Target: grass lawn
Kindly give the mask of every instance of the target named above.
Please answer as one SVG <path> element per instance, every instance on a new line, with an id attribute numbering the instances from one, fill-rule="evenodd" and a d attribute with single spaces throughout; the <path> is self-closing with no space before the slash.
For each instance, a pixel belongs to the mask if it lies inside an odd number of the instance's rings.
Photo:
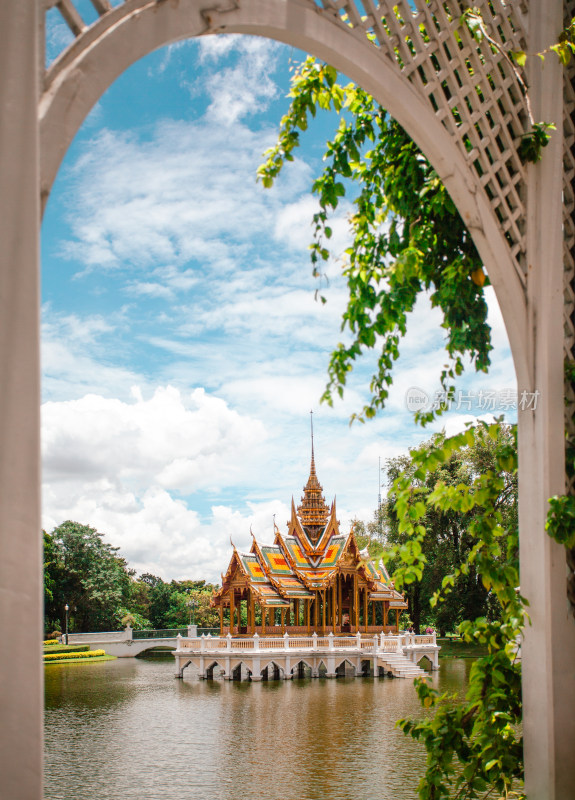
<path id="1" fill-rule="evenodd" d="M 115 660 L 117 657 L 109 655 L 105 655 L 103 656 L 97 656 L 93 658 L 77 658 L 55 659 L 50 661 L 44 662 L 45 666 L 57 665 L 66 664 L 80 664 L 78 663 L 86 664 Z"/>
<path id="2" fill-rule="evenodd" d="M 90 646 L 86 644 L 77 644 L 75 645 L 71 644 L 67 645 L 63 644 L 58 644 L 54 645 L 43 645 L 43 654 L 51 654 L 69 652 L 86 652 L 90 650 Z"/>

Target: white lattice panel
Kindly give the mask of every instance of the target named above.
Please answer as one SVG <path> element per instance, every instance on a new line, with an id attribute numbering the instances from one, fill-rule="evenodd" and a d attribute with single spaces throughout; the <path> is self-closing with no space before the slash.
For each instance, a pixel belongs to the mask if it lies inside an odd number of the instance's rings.
<path id="1" fill-rule="evenodd" d="M 516 75 L 505 52 L 525 49 L 523 3 L 480 0 L 474 4 L 481 12 L 489 36 L 500 44 L 505 53 L 496 51 L 485 38 L 479 45 L 461 22 L 462 5 L 458 2 L 416 1 L 414 10 L 409 0 L 390 0 L 378 3 L 368 0 L 345 2 L 341 0 L 318 0 L 318 5 L 340 18 L 342 25 L 349 25 L 366 36 L 390 58 L 427 99 L 469 163 L 473 165 L 509 246 L 520 276 L 524 281 L 524 168 L 516 153 L 517 140 L 524 131 L 527 117 L 524 100 Z"/>

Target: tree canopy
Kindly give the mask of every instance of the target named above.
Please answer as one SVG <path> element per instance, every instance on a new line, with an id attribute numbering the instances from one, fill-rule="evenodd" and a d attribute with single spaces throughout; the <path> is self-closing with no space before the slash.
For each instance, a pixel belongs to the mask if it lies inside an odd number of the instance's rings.
<path id="1" fill-rule="evenodd" d="M 445 508 L 428 504 L 422 521 L 426 534 L 421 545 L 425 566 L 421 576 L 405 587 L 410 609 L 410 617 L 418 633 L 422 624 L 432 624 L 443 636 L 448 631 L 454 631 L 461 622 L 479 617 L 498 618 L 499 608 L 493 593 L 485 586 L 475 564 L 471 563 L 468 570 L 458 575 L 449 594 L 431 609 L 431 600 L 440 589 L 445 576 L 453 573 L 459 565 L 465 562 L 475 544 L 470 528 L 478 513 L 477 507 Z M 422 500 L 432 495 L 438 483 L 458 492 L 462 487 L 471 485 L 477 476 L 497 470 L 497 454 L 502 447 L 515 448 L 514 432 L 509 426 L 498 426 L 496 439 L 480 426 L 475 433 L 473 443 L 453 452 L 422 478 L 415 477 L 416 465 L 409 455 L 388 460 L 386 467 L 388 481 L 392 485 L 399 476 L 411 475 L 412 485 Z M 494 509 L 501 511 L 503 526 L 517 530 L 517 478 L 515 472 L 501 470 L 502 485 Z M 385 529 L 385 545 L 400 547 L 407 542 L 407 533 L 401 530 L 401 520 L 395 508 L 397 497 L 393 489 L 383 503 L 381 512 Z M 423 446 L 436 451 L 445 441 L 444 434 L 437 434 Z M 396 556 L 388 561 L 391 572 L 399 567 L 400 557 Z"/>
<path id="2" fill-rule="evenodd" d="M 404 732 L 423 742 L 427 751 L 426 771 L 420 782 L 419 795 L 422 800 L 446 800 L 451 797 L 462 798 L 511 797 L 510 792 L 519 786 L 523 776 L 521 670 L 516 651 L 525 619 L 525 600 L 519 593 L 518 532 L 514 492 L 517 458 L 512 432 L 502 434 L 498 425 L 480 425 L 448 439 L 439 438 L 411 453 L 411 464 L 396 476 L 392 489 L 398 534 L 402 537 L 393 548 L 398 564 L 394 577 L 399 588 L 421 582 L 427 568 L 426 541 L 429 535 L 433 540 L 435 515 L 443 516 L 449 523 L 465 521 L 464 535 L 457 538 L 467 541 L 458 561 L 451 565 L 431 599 L 432 606 L 439 607 L 469 579 L 478 576 L 485 591 L 490 595 L 494 613 L 461 621 L 458 630 L 465 641 L 483 645 L 488 652 L 472 664 L 466 698 L 439 694 L 424 681 L 416 687 L 424 706 L 434 708 L 434 714 L 422 720 L 403 720 L 399 723 Z M 480 458 L 464 483 L 452 480 L 452 468 L 465 461 L 461 457 L 466 450 L 475 451 Z"/>
<path id="3" fill-rule="evenodd" d="M 211 627 L 219 624 L 218 613 L 208 605 L 215 586 L 203 580 L 164 581 L 159 577 L 147 573 L 138 578 L 119 553 L 119 549 L 105 542 L 102 534 L 91 526 L 67 520 L 50 533 L 44 532 L 44 578 L 45 628 L 48 633 L 54 629 L 62 630 L 64 626 L 64 606 L 69 605 L 70 631 L 87 632 L 119 629 L 127 620 L 134 628 L 179 628 L 188 625 L 190 613 L 189 601 L 195 601 L 195 620 L 200 626 Z"/>

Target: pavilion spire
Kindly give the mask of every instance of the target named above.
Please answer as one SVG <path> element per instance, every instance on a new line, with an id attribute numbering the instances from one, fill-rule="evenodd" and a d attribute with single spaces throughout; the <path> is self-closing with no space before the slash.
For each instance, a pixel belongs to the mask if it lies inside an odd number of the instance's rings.
<path id="1" fill-rule="evenodd" d="M 313 410 L 310 414 L 311 438 L 311 456 L 310 473 L 307 483 L 304 487 L 304 493 L 301 504 L 298 508 L 298 515 L 304 528 L 314 543 L 316 543 L 328 520 L 329 516 L 329 509 L 322 494 L 323 490 L 316 473 L 314 448 L 313 429 Z"/>

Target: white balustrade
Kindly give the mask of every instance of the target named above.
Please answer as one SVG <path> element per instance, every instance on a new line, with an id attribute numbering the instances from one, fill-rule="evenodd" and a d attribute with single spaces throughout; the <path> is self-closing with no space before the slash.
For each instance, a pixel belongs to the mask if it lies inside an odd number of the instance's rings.
<path id="1" fill-rule="evenodd" d="M 430 634 L 416 636 L 412 634 L 396 635 L 375 634 L 369 637 L 364 637 L 359 633 L 346 636 L 339 636 L 331 632 L 324 636 L 320 636 L 315 632 L 309 636 L 290 636 L 287 631 L 281 636 L 261 637 L 257 632 L 251 637 L 234 638 L 230 633 L 220 637 L 203 634 L 196 638 L 176 636 L 177 650 L 196 651 L 200 653 L 217 652 L 222 650 L 258 653 L 262 651 L 279 651 L 308 650 L 314 652 L 346 650 L 358 652 L 387 653 L 401 653 L 404 648 L 431 648 L 436 649 L 436 636 Z M 113 634 L 118 638 L 124 634 Z"/>

